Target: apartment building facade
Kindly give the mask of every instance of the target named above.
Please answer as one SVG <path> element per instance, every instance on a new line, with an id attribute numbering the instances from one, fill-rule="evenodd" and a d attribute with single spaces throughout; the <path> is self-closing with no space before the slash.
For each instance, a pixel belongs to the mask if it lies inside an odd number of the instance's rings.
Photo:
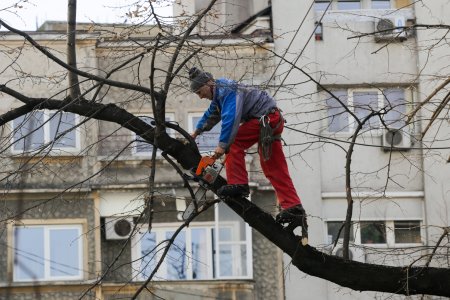
<path id="1" fill-rule="evenodd" d="M 351 234 L 353 259 L 369 263 L 399 265 L 424 264 L 431 248 L 435 245 L 449 223 L 448 215 L 449 191 L 448 137 L 449 133 L 448 114 L 443 113 L 422 139 L 421 134 L 428 125 L 433 113 L 433 108 L 421 110 L 408 125 L 405 118 L 447 78 L 445 63 L 448 44 L 439 42 L 442 32 L 425 30 L 422 24 L 448 24 L 450 20 L 445 13 L 445 4 L 438 1 L 363 1 L 304 1 L 298 2 L 272 1 L 273 26 L 275 51 L 286 60 L 295 63 L 296 68 L 288 63 L 280 64 L 278 71 L 280 81 L 286 85 L 305 82 L 292 90 L 280 91 L 281 107 L 292 115 L 295 129 L 304 132 L 288 131 L 285 138 L 292 156 L 292 166 L 297 172 L 294 178 L 303 198 L 307 211 L 316 218 L 310 218 L 310 242 L 326 251 L 331 251 L 331 242 L 335 240 L 347 211 L 346 178 L 349 144 L 358 125 L 353 116 L 362 121 L 369 113 L 387 109 L 386 114 L 369 119 L 362 127 L 351 156 L 350 179 L 354 203 Z M 286 299 L 297 299 L 304 289 L 310 291 L 301 299 L 362 299 L 391 297 L 378 293 L 366 293 L 352 292 L 325 281 L 307 276 L 292 269 L 286 279 Z M 440 103 L 448 91 L 444 90 L 435 95 L 434 101 Z M 331 97 L 328 90 L 350 109 L 345 112 L 336 98 Z M 443 267 L 443 262 L 436 257 L 431 263 Z M 301 70 L 311 75 L 316 82 L 310 80 Z M 333 253 L 340 254 L 339 242 Z M 396 139 L 392 139 L 392 131 L 397 132 Z M 425 259 L 416 261 L 423 254 Z"/>
<path id="2" fill-rule="evenodd" d="M 439 119 L 422 140 L 420 135 L 432 117 L 434 109 L 422 110 L 408 125 L 404 118 L 447 77 L 445 61 L 448 46 L 441 41 L 442 31 L 421 30 L 420 24 L 449 24 L 444 4 L 437 1 L 372 0 L 350 1 L 275 1 L 220 1 L 201 23 L 192 40 L 195 46 L 208 49 L 194 62 L 218 77 L 226 76 L 269 89 L 283 110 L 288 123 L 284 135 L 291 174 L 310 218 L 310 244 L 329 254 L 347 211 L 346 178 L 347 152 L 358 123 L 370 114 L 375 114 L 361 126 L 352 155 L 350 177 L 354 203 L 351 248 L 352 258 L 364 262 L 399 265 L 408 264 L 421 255 L 427 255 L 448 224 L 449 183 L 448 118 Z M 179 213 L 188 194 L 169 164 L 159 158 L 157 173 L 158 199 L 155 203 L 155 222 L 150 233 L 142 226 L 128 243 L 111 227 L 123 219 L 130 224 L 138 223 L 147 191 L 151 148 L 125 129 L 112 123 L 88 121 L 61 145 L 72 145 L 78 155 L 55 155 L 44 160 L 34 157 L 24 165 L 37 164 L 33 174 L 11 176 L 3 201 L 11 219 L 19 209 L 52 199 L 20 216 L 19 222 L 9 222 L 2 236 L 5 254 L 1 258 L 4 271 L 0 277 L 6 293 L 19 299 L 35 291 L 30 282 L 40 281 L 40 293 L 55 297 L 72 297 L 89 288 L 91 282 L 108 269 L 107 277 L 89 293 L 108 299 L 130 296 L 151 272 L 155 259 L 144 254 L 169 237 L 180 224 Z M 289 266 L 289 258 L 285 257 L 258 233 L 251 230 L 222 205 L 217 205 L 185 230 L 169 256 L 175 258 L 184 257 L 175 249 L 183 249 L 193 255 L 192 260 L 171 259 L 164 263 L 150 289 L 161 297 L 177 299 L 229 298 L 234 299 L 317 299 L 363 299 L 391 297 L 380 293 L 353 292 L 323 280 L 306 275 Z M 136 43 L 132 40 L 109 39 L 91 32 L 79 33 L 78 54 L 82 67 L 104 70 L 136 52 Z M 42 244 L 43 253 L 51 253 L 53 239 L 60 234 L 77 246 L 76 265 L 64 263 L 54 270 L 51 258 L 42 260 L 43 277 L 30 278 L 30 271 L 16 263 L 17 249 L 27 254 L 28 245 Z M 187 79 L 176 78 L 167 106 L 166 120 L 181 123 L 189 132 L 207 106 L 187 91 Z M 123 107 L 151 123 L 151 107 L 148 99 L 138 97 L 135 93 L 113 88 L 99 92 L 99 97 Z M 264 210 L 275 212 L 276 199 L 270 187 L 260 174 L 257 158 L 249 156 L 248 165 L 251 170 L 252 199 Z M 180 24 L 205 8 L 209 1 L 175 1 L 174 14 Z M 145 68 L 151 64 L 146 60 L 113 75 L 113 79 L 134 82 L 149 80 Z M 10 146 L 4 168 L 18 169 L 24 162 L 22 153 L 29 145 Z M 34 34 L 36 39 L 64 51 L 64 42 L 59 35 L 48 31 Z M 50 97 L 48 86 L 58 88 L 58 80 L 27 90 L 37 97 Z M 199 141 L 201 150 L 211 150 L 216 132 Z M 30 72 L 59 73 L 43 65 L 32 64 Z M 52 137 L 52 121 L 42 128 L 43 139 Z M 21 40 L 8 34 L 5 40 L 19 48 Z M 78 117 L 62 115 L 68 125 L 79 123 Z M 36 120 L 52 119 L 51 113 L 43 111 Z M 89 179 L 74 188 L 64 189 L 79 182 L 81 177 Z M 12 107 L 17 104 L 3 95 L 3 101 Z M 161 55 L 159 63 L 162 70 L 168 60 Z M 22 246 L 14 243 L 18 236 L 27 241 Z M 39 268 L 31 262 L 32 274 L 38 273 Z M 20 58 L 25 60 L 37 54 L 30 52 Z M 80 150 L 98 140 L 80 155 Z M 436 102 L 445 97 L 438 92 Z M 339 243 L 332 253 L 339 254 Z M 143 299 L 152 299 L 149 292 Z"/>
<path id="3" fill-rule="evenodd" d="M 132 132 L 113 122 L 98 121 L 73 114 L 36 108 L 33 112 L 19 117 L 5 124 L 2 139 L 2 165 L 3 177 L 0 290 L 0 299 L 116 299 L 131 298 L 152 273 L 171 237 L 183 222 L 181 215 L 190 196 L 183 180 L 158 150 L 157 156 L 153 218 L 150 231 L 148 207 L 152 147 Z M 246 224 L 222 202 L 206 211 L 180 232 L 153 280 L 137 299 L 283 299 L 282 253 Z M 63 100 L 67 95 L 66 71 L 25 42 L 22 37 L 11 33 L 1 33 L 1 83 L 32 98 Z M 160 30 L 155 26 L 142 26 L 131 31 L 129 26 L 94 27 L 90 24 L 78 24 L 77 45 L 78 68 L 100 77 L 142 51 L 153 41 Z M 253 46 L 267 41 L 266 35 L 246 40 L 236 37 L 191 40 L 205 47 L 202 64 L 217 76 L 229 76 L 251 81 L 265 76 L 265 70 L 273 67 L 266 51 Z M 166 104 L 166 120 L 191 131 L 209 103 L 190 92 L 186 69 L 176 78 Z M 85 99 L 117 105 L 152 125 L 154 120 L 150 98 L 134 91 L 111 87 L 95 88 L 91 82 L 81 79 L 81 90 Z M 31 38 L 63 60 L 66 49 L 64 26 L 59 22 L 47 22 L 37 31 L 28 33 Z M 251 177 L 252 195 L 265 210 L 276 212 L 274 192 L 263 178 L 255 159 L 248 157 L 247 162 Z M 148 86 L 151 58 L 146 56 L 137 63 L 132 63 L 108 77 L 112 80 Z M 220 128 L 198 139 L 199 150 L 206 154 L 215 148 Z M 24 105 L 6 93 L 2 93 L 2 114 Z M 156 66 L 165 71 L 170 60 L 167 55 L 173 48 L 167 47 L 157 55 Z M 164 75 L 162 71 L 155 79 L 160 85 Z M 171 136 L 182 138 L 172 130 Z M 221 60 L 228 60 L 225 67 Z"/>

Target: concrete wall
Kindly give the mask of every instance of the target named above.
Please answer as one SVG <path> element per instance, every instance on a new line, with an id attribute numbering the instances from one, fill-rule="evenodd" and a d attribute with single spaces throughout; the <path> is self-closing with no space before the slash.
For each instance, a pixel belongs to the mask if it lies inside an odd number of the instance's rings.
<path id="1" fill-rule="evenodd" d="M 14 175 L 5 188 L 28 188 L 22 191 L 25 201 L 18 201 L 17 197 L 2 199 L 4 216 L 11 217 L 24 207 L 38 203 L 36 193 L 42 193 L 42 200 L 50 199 L 53 194 L 43 194 L 50 189 L 61 189 L 97 173 L 84 184 L 87 198 L 66 199 L 66 195 L 30 211 L 21 218 L 43 218 L 44 222 L 64 218 L 87 218 L 88 260 L 89 279 L 94 279 L 112 263 L 123 248 L 122 253 L 104 280 L 105 285 L 93 291 L 97 296 L 104 294 L 106 299 L 114 299 L 124 295 L 133 294 L 137 284 L 129 284 L 131 289 L 117 290 L 132 279 L 130 244 L 124 246 L 123 241 L 106 240 L 104 234 L 98 227 L 103 225 L 103 217 L 121 214 L 137 216 L 143 209 L 143 197 L 150 172 L 150 158 L 133 156 L 131 146 L 127 146 L 133 139 L 132 133 L 111 123 L 92 121 L 80 127 L 81 149 L 90 146 L 89 150 L 76 157 L 71 155 L 32 159 L 29 163 L 37 166 L 24 176 Z M 281 253 L 259 234 L 255 233 L 252 241 L 254 277 L 248 280 L 216 281 L 159 284 L 155 288 L 161 296 L 177 299 L 191 299 L 196 294 L 219 298 L 252 299 L 284 299 Z M 273 64 L 269 53 L 256 46 L 253 41 L 231 40 L 203 40 L 205 51 L 199 55 L 202 59 L 194 63 L 218 77 L 227 76 L 254 85 L 265 84 Z M 78 62 L 82 68 L 98 68 L 105 71 L 111 70 L 121 61 L 141 51 L 126 43 L 97 39 L 97 34 L 84 36 L 78 51 Z M 37 71 L 38 75 L 50 75 L 40 81 L 24 81 L 21 91 L 30 96 L 49 97 L 64 86 L 64 72 L 35 51 L 26 49 L 20 59 L 20 63 L 26 64 L 28 73 Z M 168 99 L 167 110 L 181 126 L 189 130 L 188 112 L 202 113 L 209 103 L 200 100 L 188 90 L 187 73 L 176 78 Z M 104 89 L 98 94 L 103 103 L 114 103 L 138 115 L 152 114 L 149 99 L 138 94 L 114 88 Z M 63 285 L 59 283 L 54 286 L 42 283 L 42 289 L 38 293 L 25 284 L 5 289 L 5 293 L 14 293 L 15 299 L 27 299 L 39 295 L 44 299 L 77 298 L 85 287 L 74 289 L 71 283 Z M 258 160 L 249 157 L 248 164 L 251 171 L 251 186 L 259 205 L 265 210 L 277 213 L 276 201 L 266 179 L 262 177 Z M 169 164 L 157 160 L 157 193 L 187 195 L 186 190 L 182 190 L 182 181 Z M 148 85 L 150 59 L 146 58 L 141 63 L 114 75 L 110 79 Z M 161 202 L 156 201 L 155 223 L 178 222 L 174 198 Z M 65 46 L 58 36 L 39 32 L 33 36 L 41 43 L 55 48 L 63 60 Z M 2 171 L 15 170 L 23 163 L 23 157 L 7 158 L 2 161 Z M 2 94 L 2 113 L 21 104 Z M 0 283 L 8 284 L 6 269 L 7 256 L 1 255 Z M 197 222 L 212 221 L 214 210 L 210 209 L 196 220 Z M 158 67 L 167 68 L 167 55 L 160 53 L 158 57 Z M 1 226 L 1 237 L 5 242 L 8 238 L 6 226 Z M 11 48 L 19 46 L 20 42 L 6 38 Z M 158 73 L 156 79 L 159 85 L 163 81 L 165 73 Z M 4 73 L 1 81 L 15 77 L 13 73 Z M 57 84 L 50 84 L 52 74 L 62 81 Z M 119 159 L 111 163 L 109 159 L 123 150 Z M 19 84 L 11 83 L 10 88 L 19 88 Z M 141 299 L 153 299 L 147 293 Z M 263 37 L 256 42 L 266 45 Z M 35 65 L 26 63 L 31 60 L 36 61 Z M 65 93 L 54 98 L 62 99 Z M 58 287 L 68 289 L 63 293 Z M 3 246 L 2 253 L 7 252 Z M 185 295 L 179 291 L 186 290 Z"/>
<path id="2" fill-rule="evenodd" d="M 410 111 L 414 103 L 424 99 L 448 74 L 444 56 L 449 51 L 447 46 L 430 47 L 442 37 L 442 32 L 417 31 L 417 38 L 412 31 L 406 41 L 377 42 L 371 34 L 380 18 L 391 18 L 398 14 L 408 20 L 416 20 L 416 24 L 449 24 L 442 3 L 427 1 L 403 8 L 407 1 L 392 1 L 393 5 L 401 10 L 370 10 L 370 1 L 362 1 L 363 9 L 356 11 L 336 11 L 337 2 L 332 4 L 334 9 L 324 14 L 312 11 L 306 15 L 313 1 L 288 2 L 284 1 L 272 1 L 275 51 L 286 60 L 278 58 L 280 65 L 276 72 L 275 83 L 296 85 L 291 88 L 280 88 L 276 95 L 279 105 L 284 109 L 289 125 L 301 132 L 287 131 L 284 137 L 289 147 L 291 171 L 307 212 L 311 215 L 310 222 L 310 244 L 321 247 L 326 241 L 326 220 L 344 220 L 347 206 L 345 192 L 345 168 L 346 152 L 341 148 L 348 149 L 351 133 L 331 133 L 327 131 L 327 116 L 325 106 L 326 93 L 299 70 L 303 70 L 329 89 L 370 87 L 374 88 L 397 87 L 405 88 Z M 418 219 L 424 225 L 448 226 L 449 176 L 448 151 L 435 149 L 423 154 L 422 146 L 447 147 L 449 135 L 447 117 L 444 112 L 428 135 L 429 139 L 423 144 L 419 141 L 421 131 L 428 122 L 414 123 L 409 129 L 414 144 L 409 151 L 386 152 L 381 149 L 381 131 L 361 135 L 355 142 L 375 147 L 356 146 L 352 158 L 352 170 L 351 181 L 354 194 L 354 220 L 383 220 Z M 353 293 L 317 278 L 312 278 L 290 267 L 286 282 L 286 299 L 297 299 L 300 293 L 304 299 L 366 299 L 386 296 L 369 293 Z M 442 235 L 442 229 L 432 230 L 428 227 L 422 231 L 422 241 L 424 245 Z M 323 25 L 323 40 L 315 40 L 313 34 L 317 20 Z M 426 113 L 422 112 L 421 118 L 428 120 L 433 110 L 430 106 Z M 438 103 L 448 91 L 445 90 L 435 98 Z M 409 264 L 400 260 L 392 264 Z M 367 259 L 377 261 L 375 257 L 368 255 Z M 286 256 L 285 265 L 290 262 Z M 432 51 L 422 51 L 431 47 Z M 320 135 L 321 143 L 317 142 Z M 440 142 L 432 141 L 437 138 Z"/>
<path id="3" fill-rule="evenodd" d="M 426 223 L 431 226 L 427 236 L 430 244 L 434 244 L 442 234 L 442 226 L 449 226 L 450 222 L 450 172 L 449 153 L 448 149 L 433 149 L 431 148 L 448 147 L 448 141 L 450 136 L 449 115 L 447 110 L 442 112 L 423 138 L 424 156 L 423 162 L 425 171 L 424 182 L 425 195 Z M 448 76 L 449 67 L 447 63 L 448 49 L 448 44 L 439 42 L 443 34 L 440 30 L 418 30 L 417 34 L 418 60 L 418 68 L 424 74 L 431 75 L 421 77 L 419 88 L 419 102 L 424 101 Z M 450 24 L 450 16 L 446 13 L 447 7 L 444 3 L 437 1 L 424 1 L 423 5 L 415 4 L 417 24 Z M 432 99 L 433 104 L 426 105 L 419 113 L 422 119 L 421 128 L 425 129 L 429 124 L 429 119 L 439 103 L 441 103 L 448 91 L 448 85 Z M 438 266 L 443 262 L 435 261 Z"/>

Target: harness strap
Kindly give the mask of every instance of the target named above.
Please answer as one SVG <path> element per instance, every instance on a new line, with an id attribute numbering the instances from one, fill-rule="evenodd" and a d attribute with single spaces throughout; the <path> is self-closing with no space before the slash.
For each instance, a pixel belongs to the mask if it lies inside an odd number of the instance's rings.
<path id="1" fill-rule="evenodd" d="M 279 121 L 273 129 L 270 125 L 270 119 L 269 115 L 271 112 L 261 117 L 259 121 L 260 127 L 260 133 L 259 137 L 258 150 L 260 150 L 264 161 L 266 161 L 271 158 L 272 152 L 272 143 L 276 140 L 282 140 L 281 134 L 273 134 L 281 125 L 284 120 L 279 110 L 280 117 Z"/>

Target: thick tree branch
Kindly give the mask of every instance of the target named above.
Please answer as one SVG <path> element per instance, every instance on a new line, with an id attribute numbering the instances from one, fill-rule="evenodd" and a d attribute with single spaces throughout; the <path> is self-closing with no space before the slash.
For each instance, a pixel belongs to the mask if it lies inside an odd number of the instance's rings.
<path id="1" fill-rule="evenodd" d="M 72 68 L 77 69 L 76 50 L 76 20 L 77 0 L 68 0 L 68 10 L 67 33 L 67 64 Z M 76 73 L 72 71 L 69 71 L 68 76 L 68 80 L 70 88 L 69 90 L 71 98 L 74 99 L 78 98 L 81 94 L 78 77 Z"/>

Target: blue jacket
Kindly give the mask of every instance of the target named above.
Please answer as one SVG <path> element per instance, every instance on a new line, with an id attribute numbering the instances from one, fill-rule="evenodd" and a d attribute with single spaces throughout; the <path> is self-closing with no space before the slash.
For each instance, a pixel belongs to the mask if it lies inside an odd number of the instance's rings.
<path id="1" fill-rule="evenodd" d="M 271 109 L 276 107 L 276 101 L 266 92 L 253 87 L 240 84 L 232 80 L 224 78 L 215 80 L 215 85 L 214 96 L 209 107 L 205 112 L 203 116 L 198 123 L 196 127 L 196 132 L 200 134 L 205 131 L 208 131 L 215 126 L 218 122 L 222 121 L 222 126 L 218 146 L 227 150 L 235 139 L 240 123 L 241 123 L 253 118 L 258 118 L 268 113 Z"/>

